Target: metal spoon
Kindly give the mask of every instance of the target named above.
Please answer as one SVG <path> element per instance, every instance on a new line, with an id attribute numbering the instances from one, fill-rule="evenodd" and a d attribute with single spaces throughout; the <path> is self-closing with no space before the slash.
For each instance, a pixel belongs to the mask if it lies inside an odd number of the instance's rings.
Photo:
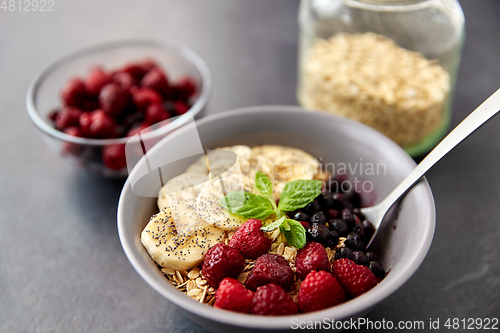
<path id="1" fill-rule="evenodd" d="M 362 208 L 361 211 L 366 217 L 373 224 L 375 231 L 368 244 L 367 249 L 375 238 L 385 217 L 392 206 L 412 188 L 424 175 L 430 168 L 451 150 L 478 128 L 499 112 L 500 104 L 500 89 L 494 93 L 478 107 L 451 132 L 428 154 L 406 178 L 382 201 L 376 205 L 371 207 Z"/>

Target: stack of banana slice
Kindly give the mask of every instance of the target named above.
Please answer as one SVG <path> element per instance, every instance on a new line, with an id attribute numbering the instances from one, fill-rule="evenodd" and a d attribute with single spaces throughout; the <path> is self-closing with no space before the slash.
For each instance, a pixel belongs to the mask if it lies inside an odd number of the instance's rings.
<path id="1" fill-rule="evenodd" d="M 219 148 L 210 152 L 188 167 L 184 173 L 169 180 L 159 191 L 158 202 L 160 213 L 153 216 L 141 234 L 141 241 L 154 261 L 163 267 L 179 270 L 188 270 L 200 264 L 207 250 L 216 243 L 223 242 L 229 232 L 235 231 L 246 219 L 229 213 L 218 201 L 231 191 L 247 191 L 257 194 L 254 183 L 254 178 L 257 171 L 263 172 L 272 180 L 274 189 L 273 198 L 278 199 L 284 186 L 288 182 L 299 179 L 313 179 L 318 169 L 318 163 L 315 158 L 299 149 L 271 145 L 252 147 L 237 145 L 230 147 Z"/>

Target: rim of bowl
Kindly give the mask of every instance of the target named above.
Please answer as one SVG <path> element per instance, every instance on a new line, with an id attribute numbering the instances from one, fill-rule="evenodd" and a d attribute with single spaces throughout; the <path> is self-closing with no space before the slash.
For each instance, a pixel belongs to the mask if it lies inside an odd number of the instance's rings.
<path id="1" fill-rule="evenodd" d="M 293 315 L 270 317 L 261 316 L 255 321 L 255 315 L 227 311 L 206 306 L 182 294 L 172 285 L 172 289 L 150 277 L 149 269 L 143 269 L 139 257 L 134 250 L 135 243 L 127 240 L 125 236 L 124 214 L 125 196 L 134 195 L 131 190 L 130 177 L 128 177 L 120 195 L 117 213 L 117 221 L 119 238 L 126 256 L 133 267 L 146 283 L 169 301 L 189 312 L 204 319 L 219 322 L 223 324 L 255 329 L 280 330 L 291 329 L 292 319 L 298 318 L 299 322 L 321 321 L 328 317 L 337 320 L 344 320 L 356 315 L 360 315 L 366 312 L 392 294 L 408 281 L 422 263 L 431 245 L 435 230 L 435 203 L 431 189 L 425 177 L 421 183 L 425 186 L 421 188 L 428 194 L 423 198 L 422 206 L 429 206 L 427 217 L 428 222 L 423 239 L 417 250 L 414 261 L 407 263 L 405 268 L 391 284 L 381 284 L 364 294 L 342 304 L 322 310 L 309 313 L 301 313 Z M 388 144 L 395 153 L 401 157 L 401 161 L 416 167 L 415 161 L 398 145 L 393 141 L 379 132 L 361 123 L 339 116 L 323 112 L 307 110 L 297 106 L 287 106 L 273 105 L 271 106 L 263 106 L 247 107 L 229 110 L 205 117 L 197 121 L 196 125 L 200 125 L 228 117 L 237 117 L 241 114 L 253 114 L 275 112 L 302 114 L 309 116 L 323 117 L 327 121 L 333 121 L 342 122 L 345 126 L 360 127 L 370 135 L 376 137 Z M 163 139 L 150 150 L 151 155 L 156 151 L 169 136 Z M 176 131 L 175 135 L 180 134 L 196 124 L 190 124 Z M 137 165 L 144 162 L 144 156 L 136 165 L 131 174 L 139 170 Z"/>
<path id="2" fill-rule="evenodd" d="M 186 46 L 175 42 L 164 42 L 147 39 L 127 39 L 96 44 L 78 49 L 70 52 L 64 55 L 51 63 L 41 71 L 39 72 L 30 85 L 27 93 L 26 102 L 27 109 L 31 119 L 39 129 L 48 134 L 61 140 L 79 144 L 96 146 L 112 144 L 125 144 L 130 138 L 126 137 L 109 139 L 98 139 L 77 137 L 69 135 L 50 126 L 40 115 L 36 107 L 35 100 L 36 95 L 40 86 L 47 77 L 55 70 L 59 67 L 83 56 L 104 51 L 123 48 L 130 46 L 145 46 L 172 51 L 189 60 L 194 66 L 201 76 L 201 91 L 197 100 L 188 111 L 195 116 L 200 112 L 207 103 L 211 90 L 212 84 L 212 80 L 210 72 L 204 60 L 196 53 Z M 148 139 L 167 134 L 171 129 L 169 126 L 165 126 L 143 134 L 144 139 Z M 191 118 L 184 114 L 177 118 L 174 122 L 179 127 L 188 122 Z"/>

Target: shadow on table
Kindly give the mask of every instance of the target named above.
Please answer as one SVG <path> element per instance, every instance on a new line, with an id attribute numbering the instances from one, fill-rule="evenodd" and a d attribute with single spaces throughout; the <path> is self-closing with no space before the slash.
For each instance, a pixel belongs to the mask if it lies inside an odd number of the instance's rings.
<path id="1" fill-rule="evenodd" d="M 81 172 L 75 172 L 74 176 L 68 183 L 68 189 L 67 193 L 68 199 L 66 202 L 71 206 L 71 210 L 83 217 L 82 220 L 97 226 L 102 226 L 103 224 L 116 226 L 116 215 L 119 197 L 126 179 L 106 179 L 91 173 Z M 116 227 L 114 228 L 116 233 Z"/>

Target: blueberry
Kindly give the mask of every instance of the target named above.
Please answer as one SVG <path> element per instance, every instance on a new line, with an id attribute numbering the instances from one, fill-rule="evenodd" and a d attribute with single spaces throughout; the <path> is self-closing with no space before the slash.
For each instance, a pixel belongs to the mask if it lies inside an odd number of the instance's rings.
<path id="1" fill-rule="evenodd" d="M 366 253 L 366 254 L 370 261 L 378 261 L 378 257 L 377 256 L 374 252 L 370 251 L 369 251 L 367 252 Z"/>
<path id="2" fill-rule="evenodd" d="M 362 213 L 360 208 L 353 208 L 352 211 L 352 213 L 358 216 L 362 221 L 366 219 L 365 215 Z"/>
<path id="3" fill-rule="evenodd" d="M 368 266 L 369 266 L 370 262 L 369 258 L 367 256 L 364 252 L 360 251 L 354 251 L 353 254 L 355 263 L 359 265 Z"/>
<path id="4" fill-rule="evenodd" d="M 309 220 L 309 216 L 305 213 L 301 211 L 299 211 L 293 215 L 293 219 L 297 221 L 303 221 L 308 222 Z"/>
<path id="5" fill-rule="evenodd" d="M 344 244 L 351 249 L 357 251 L 362 251 L 366 248 L 364 243 L 360 235 L 356 232 L 353 232 L 349 233 Z"/>
<path id="6" fill-rule="evenodd" d="M 341 248 L 336 250 L 335 255 L 335 260 L 346 258 L 347 259 L 354 261 L 353 251 L 348 248 L 344 247 Z"/>
<path id="7" fill-rule="evenodd" d="M 313 214 L 318 211 L 319 211 L 321 207 L 320 206 L 317 200 L 314 200 L 314 201 L 308 204 L 304 209 L 305 212 L 312 215 Z"/>
<path id="8" fill-rule="evenodd" d="M 330 181 L 328 185 L 328 190 L 333 193 L 342 191 L 341 190 L 341 188 L 339 180 L 334 178 L 330 178 Z"/>
<path id="9" fill-rule="evenodd" d="M 319 243 L 322 244 L 326 244 L 326 243 L 330 237 L 331 236 L 330 231 L 327 227 L 321 224 L 317 223 L 313 224 L 312 224 L 308 230 L 306 235 L 310 241 L 314 241 Z"/>
<path id="10" fill-rule="evenodd" d="M 340 217 L 340 211 L 333 209 L 328 209 L 327 211 L 330 219 L 336 219 Z"/>
<path id="11" fill-rule="evenodd" d="M 325 245 L 326 247 L 333 248 L 338 244 L 339 237 L 337 233 L 334 231 L 330 231 L 330 237 L 327 241 Z"/>
<path id="12" fill-rule="evenodd" d="M 352 223 L 353 225 L 356 221 L 355 217 L 351 212 L 349 209 L 346 208 L 342 210 L 342 218 L 348 223 Z"/>
<path id="13" fill-rule="evenodd" d="M 383 278 L 385 276 L 385 272 L 381 264 L 377 261 L 371 261 L 369 264 L 370 271 L 371 270 L 374 274 L 375 276 Z"/>
<path id="14" fill-rule="evenodd" d="M 332 198 L 332 203 L 331 208 L 334 209 L 341 211 L 343 208 L 344 210 L 344 205 L 345 197 L 343 193 L 333 193 Z"/>
<path id="15" fill-rule="evenodd" d="M 327 207 L 329 207 L 333 205 L 333 201 L 332 194 L 331 192 L 324 191 L 326 192 L 322 192 L 322 193 L 320 196 L 322 200 L 321 200 L 323 205 Z"/>
<path id="16" fill-rule="evenodd" d="M 348 225 L 346 221 L 342 219 L 333 219 L 329 221 L 329 225 L 331 230 L 336 232 L 340 237 L 346 237 L 348 233 Z"/>
<path id="17" fill-rule="evenodd" d="M 357 224 L 356 222 L 352 230 L 353 232 L 357 232 L 364 241 L 365 239 L 365 228 L 363 224 L 359 222 Z"/>
<path id="18" fill-rule="evenodd" d="M 310 221 L 311 223 L 315 223 L 326 224 L 326 218 L 323 212 L 319 211 L 312 216 Z"/>
<path id="19" fill-rule="evenodd" d="M 361 198 L 359 194 L 355 191 L 352 191 L 347 194 L 347 200 L 351 203 L 353 207 L 361 207 Z"/>
<path id="20" fill-rule="evenodd" d="M 362 223 L 363 227 L 364 225 L 365 234 L 365 238 L 369 240 L 370 240 L 373 235 L 375 231 L 373 224 L 369 221 L 368 220 L 364 220 Z"/>

